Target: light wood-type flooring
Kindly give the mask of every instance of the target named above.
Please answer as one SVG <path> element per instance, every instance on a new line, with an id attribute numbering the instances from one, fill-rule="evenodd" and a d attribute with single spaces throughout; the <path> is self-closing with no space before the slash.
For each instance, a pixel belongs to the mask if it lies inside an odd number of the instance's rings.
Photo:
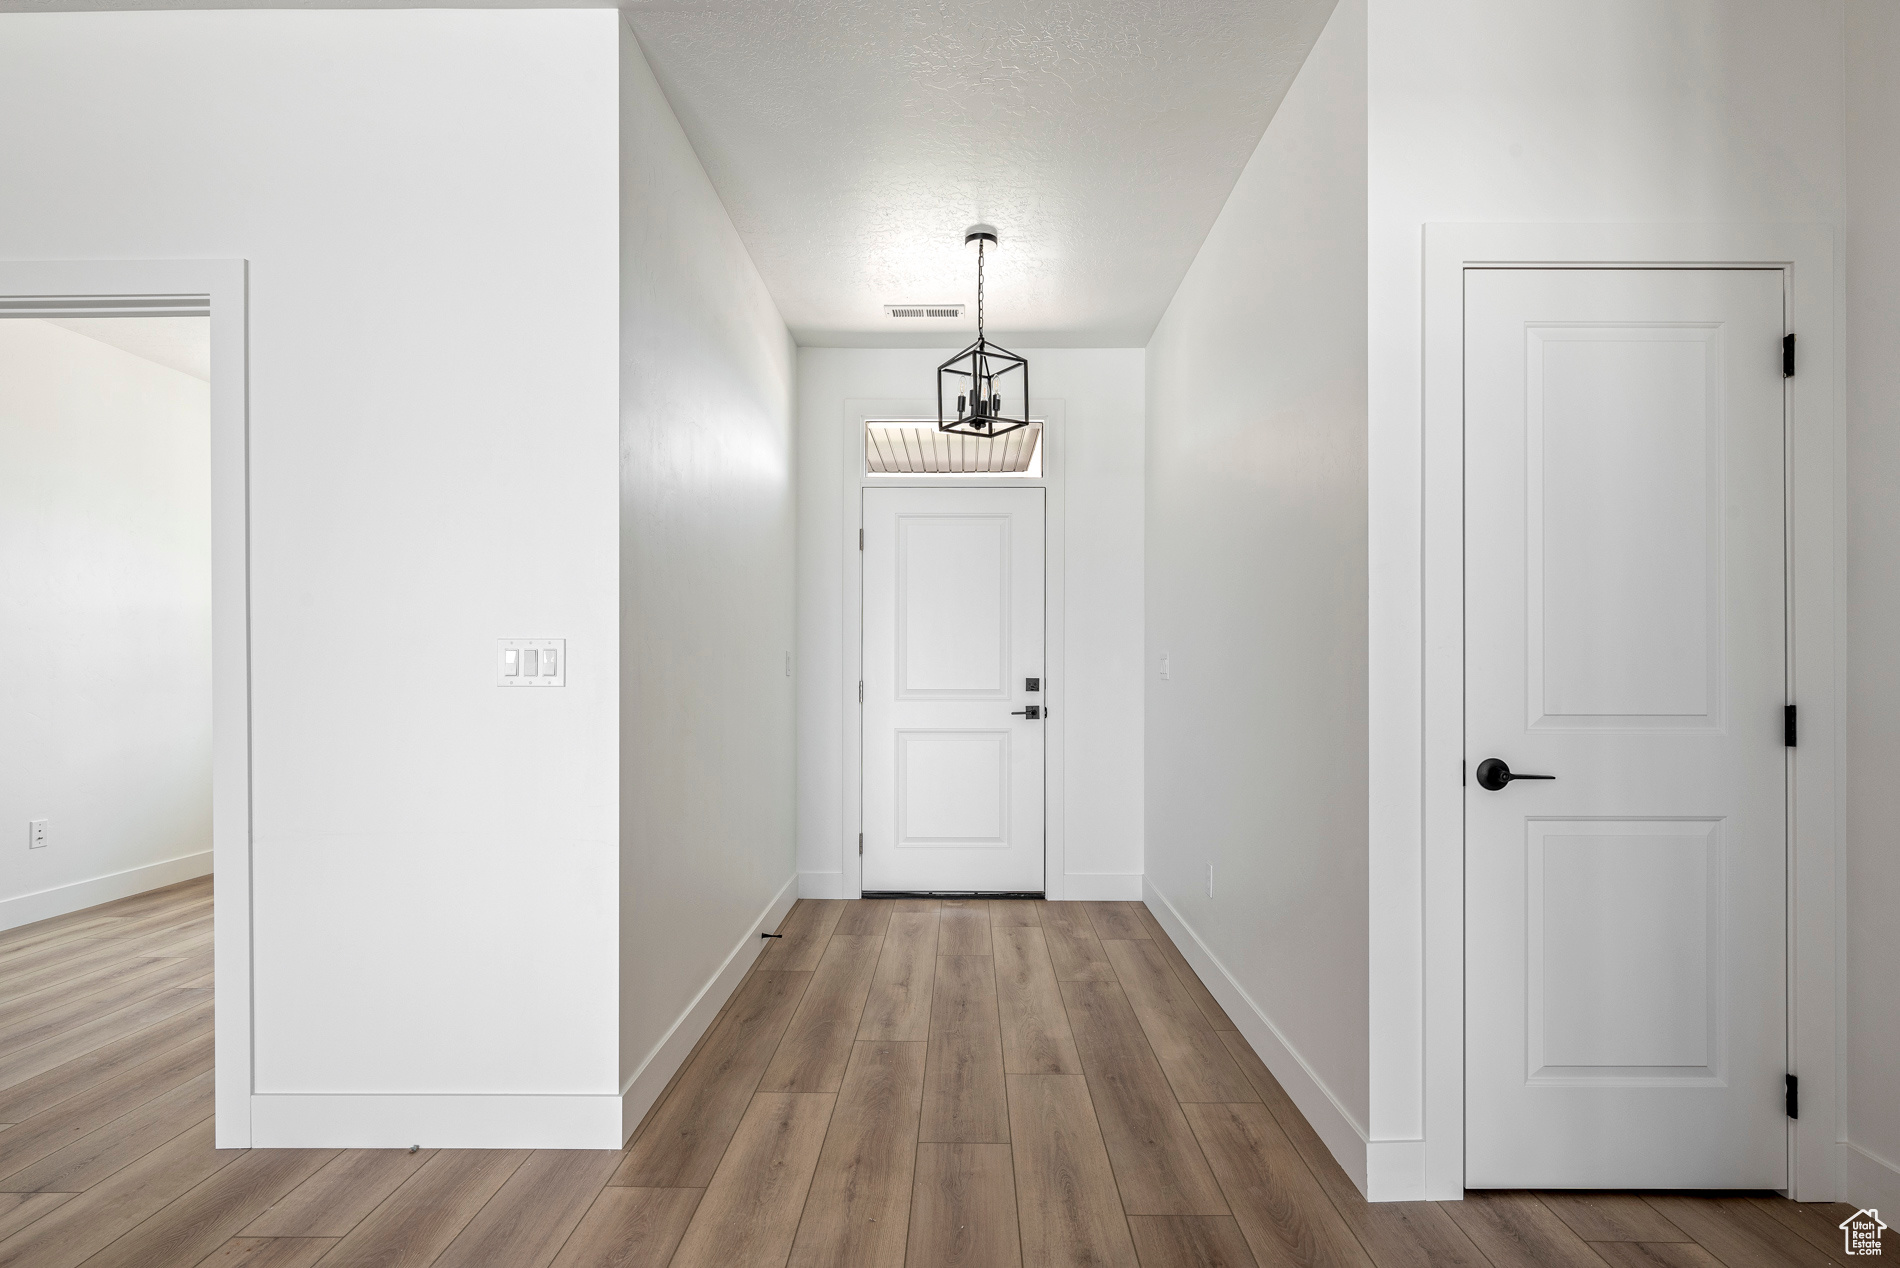
<path id="1" fill-rule="evenodd" d="M 800 902 L 625 1151 L 219 1150 L 213 1148 L 209 881 L 196 881 L 0 934 L 0 1156 L 0 1268 L 645 1268 L 1063 1266 L 1287 1265 L 1608 1268 L 1741 1268 L 1849 1262 L 1834 1227 L 1847 1208 L 1803 1206 L 1764 1196 L 1476 1194 L 1458 1203 L 1367 1204 L 1140 904 L 893 900 Z"/>

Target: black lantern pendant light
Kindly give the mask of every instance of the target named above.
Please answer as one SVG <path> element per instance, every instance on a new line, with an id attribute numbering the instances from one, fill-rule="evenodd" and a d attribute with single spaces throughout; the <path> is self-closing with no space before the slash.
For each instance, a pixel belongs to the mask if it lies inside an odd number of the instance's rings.
<path id="1" fill-rule="evenodd" d="M 965 243 L 977 244 L 977 341 L 941 365 L 938 371 L 939 431 L 982 437 L 996 437 L 1029 425 L 1028 410 L 1027 360 L 990 342 L 984 337 L 984 250 L 998 241 L 995 228 L 979 224 L 966 231 Z"/>

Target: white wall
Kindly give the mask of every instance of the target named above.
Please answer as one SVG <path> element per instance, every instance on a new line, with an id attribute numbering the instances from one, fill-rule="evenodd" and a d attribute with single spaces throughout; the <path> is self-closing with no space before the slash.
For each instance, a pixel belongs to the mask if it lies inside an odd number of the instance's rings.
<path id="1" fill-rule="evenodd" d="M 794 898 L 794 683 L 785 662 L 794 645 L 794 493 L 792 476 L 794 347 L 785 326 L 629 30 L 620 30 L 622 394 L 620 449 L 621 775 L 620 1076 L 628 1093 L 624 1129 L 631 1132 L 761 946 L 758 936 Z"/>
<path id="2" fill-rule="evenodd" d="M 1063 729 L 1065 864 L 1061 882 L 1069 898 L 1138 898 L 1142 868 L 1142 691 L 1143 355 L 1140 349 L 1017 349 L 1030 359 L 1034 398 L 1065 403 L 1064 706 L 1051 720 Z M 805 349 L 798 353 L 798 865 L 807 895 L 841 894 L 843 851 L 856 849 L 857 809 L 849 803 L 844 762 L 846 727 L 858 725 L 854 702 L 856 632 L 844 629 L 846 565 L 843 547 L 855 540 L 858 522 L 845 516 L 845 413 L 847 400 L 934 401 L 935 367 L 955 350 Z"/>
<path id="3" fill-rule="evenodd" d="M 1228 1009 L 1349 1169 L 1362 1175 L 1367 1104 L 1366 613 L 1366 227 L 1364 0 L 1340 0 L 1148 345 L 1147 840 L 1150 905 L 1181 920 L 1212 962 L 1201 965 Z"/>
<path id="4" fill-rule="evenodd" d="M 1900 1211 L 1900 966 L 1900 853 L 1893 846 L 1900 818 L 1900 620 L 1900 391 L 1900 135 L 1900 11 L 1886 0 L 1849 0 L 1847 23 L 1847 234 L 1848 566 L 1847 699 L 1848 806 L 1845 1145 L 1842 1149 L 1840 1200 Z"/>
<path id="5" fill-rule="evenodd" d="M 209 872 L 211 778 L 209 392 L 206 382 L 45 321 L 0 319 L 0 620 L 0 718 L 0 852 L 0 928 L 18 925 Z M 47 818 L 50 845 L 27 849 L 26 823 Z"/>
<path id="6" fill-rule="evenodd" d="M 430 10 L 9 13 L 0 47 L 0 117 L 32 123 L 0 130 L 0 245 L 24 259 L 248 259 L 256 1074 L 258 1143 L 617 1144 L 620 1115 L 617 1018 L 618 728 L 618 16 L 612 11 Z M 567 687 L 502 691 L 494 682 L 497 637 L 566 637 Z M 459 1093 L 451 1128 L 431 1125 L 445 1093 Z"/>
<path id="7" fill-rule="evenodd" d="M 1839 0 L 1607 0 L 1582 6 L 1560 0 L 1453 0 L 1428 6 L 1397 0 L 1368 0 L 1370 617 L 1371 1135 L 1416 1161 L 1429 1128 L 1425 1091 L 1421 826 L 1421 228 L 1430 222 L 1794 222 L 1840 224 L 1843 198 L 1843 17 Z M 1396 1164 L 1384 1196 L 1422 1196 L 1425 1167 Z"/>

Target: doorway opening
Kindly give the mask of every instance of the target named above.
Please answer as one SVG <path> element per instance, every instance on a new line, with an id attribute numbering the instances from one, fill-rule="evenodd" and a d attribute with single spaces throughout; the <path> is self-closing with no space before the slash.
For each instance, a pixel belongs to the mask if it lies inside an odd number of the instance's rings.
<path id="1" fill-rule="evenodd" d="M 18 820 L 15 861 L 0 872 L 0 954 L 47 960 L 32 978 L 59 1040 L 21 1088 L 75 1069 L 177 1049 L 180 1073 L 214 1109 L 217 1146 L 249 1146 L 249 703 L 246 473 L 245 268 L 242 262 L 0 262 L 0 564 L 10 581 L 0 608 L 0 652 L 18 669 L 1 688 L 13 751 L 0 766 L 0 820 Z M 212 904 L 212 873 L 227 900 Z M 212 1012 L 215 980 L 226 986 Z"/>
<path id="2" fill-rule="evenodd" d="M 12 928 L 204 875 L 211 871 L 212 615 L 208 318 L 201 315 L 18 315 L 0 321 L 0 574 L 8 578 L 0 658 L 27 671 L 7 674 L 0 694 L 11 754 L 0 766 L 0 820 L 24 824 L 26 844 L 0 880 L 0 926 Z"/>
<path id="3" fill-rule="evenodd" d="M 1065 401 L 1045 398 L 1030 402 L 1031 425 L 1001 438 L 980 437 L 959 454 L 922 458 L 921 444 L 935 444 L 934 401 L 894 398 L 845 401 L 842 512 L 843 624 L 850 631 L 841 697 L 844 744 L 840 891 L 845 898 L 891 891 L 955 897 L 1068 896 L 1065 853 Z M 993 601 L 985 683 L 919 681 L 899 692 L 894 676 L 880 689 L 878 675 L 911 671 L 895 641 L 899 628 L 918 635 L 917 654 L 926 654 L 931 630 L 953 643 L 976 637 L 955 624 L 983 615 L 954 596 L 959 586 L 976 586 L 975 572 L 994 565 L 984 588 L 1001 594 L 1005 573 L 1011 577 L 1008 612 Z M 988 803 L 958 793 L 942 804 L 950 817 L 927 823 L 929 758 L 973 760 L 983 746 L 935 747 L 897 735 L 941 726 L 950 731 L 997 731 L 989 774 L 1007 762 L 1010 784 L 990 783 Z M 899 614 L 895 595 L 918 570 L 897 571 L 897 550 L 927 550 L 933 533 L 947 552 L 940 585 L 915 588 L 917 603 L 947 603 L 938 616 Z M 892 859 L 943 861 L 963 850 L 966 875 L 890 879 L 873 854 L 882 839 Z M 973 710 L 1001 706 L 997 718 L 905 720 L 898 711 L 948 707 L 961 697 Z M 1011 560 L 946 544 L 961 535 L 991 531 L 997 552 L 1010 542 Z M 1006 798 L 1010 822 L 951 819 L 983 807 L 1003 807 Z M 899 837 L 989 838 L 991 845 L 956 840 L 896 846 Z M 1022 592 L 1026 569 L 1038 570 L 1033 601 Z M 897 541 L 899 516 L 923 529 Z M 906 826 L 896 820 L 900 802 L 919 816 Z M 1041 629 L 1015 628 L 1033 609 Z M 887 540 L 872 517 L 889 511 Z M 899 790 L 900 769 L 921 783 Z M 1022 863 L 1019 845 L 1037 856 L 1033 867 Z M 951 504 L 969 498 L 988 499 L 982 507 Z M 977 780 L 977 771 L 958 768 L 957 779 Z M 948 781 L 952 771 L 940 765 L 933 778 Z M 1035 642 L 1034 652 L 1013 645 L 1024 638 Z M 1034 545 L 1038 559 L 1014 557 Z M 912 446 L 906 459 L 897 457 L 899 443 Z M 976 858 L 993 865 L 970 872 Z M 1023 834 L 1032 822 L 1040 842 Z M 975 666 L 950 665 L 952 676 Z M 1006 876 L 998 861 L 1013 859 Z M 999 640 L 1013 642 L 1005 658 Z"/>

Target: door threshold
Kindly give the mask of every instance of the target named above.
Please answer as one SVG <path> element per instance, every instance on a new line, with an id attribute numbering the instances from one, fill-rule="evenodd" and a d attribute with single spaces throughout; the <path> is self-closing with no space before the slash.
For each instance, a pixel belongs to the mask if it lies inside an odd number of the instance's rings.
<path id="1" fill-rule="evenodd" d="M 860 896 L 865 899 L 924 898 L 951 899 L 1026 900 L 1042 900 L 1045 896 L 1043 891 L 951 891 L 895 890 L 874 891 L 864 890 Z"/>

